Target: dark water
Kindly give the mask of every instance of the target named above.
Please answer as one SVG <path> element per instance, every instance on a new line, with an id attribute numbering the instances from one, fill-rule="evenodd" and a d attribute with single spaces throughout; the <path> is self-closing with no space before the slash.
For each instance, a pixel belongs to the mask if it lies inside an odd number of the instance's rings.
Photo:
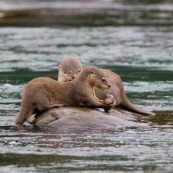
<path id="1" fill-rule="evenodd" d="M 172 172 L 173 168 L 173 96 L 173 19 L 173 6 L 171 2 L 161 1 L 152 4 L 146 1 L 142 4 L 138 2 L 121 1 L 117 2 L 108 1 L 100 3 L 96 1 L 90 2 L 70 1 L 66 2 L 56 1 L 52 1 L 48 2 L 44 1 L 0 1 L 0 8 L 1 13 L 0 24 L 0 123 L 0 172 L 103 172 Z M 154 118 L 137 117 L 131 115 L 122 118 L 129 125 L 116 128 L 114 132 L 105 131 L 101 132 L 65 133 L 60 133 L 45 131 L 38 128 L 34 128 L 29 125 L 24 128 L 20 128 L 14 125 L 12 121 L 14 117 L 19 111 L 23 86 L 30 80 L 39 76 L 46 76 L 57 79 L 57 67 L 61 59 L 68 56 L 74 56 L 79 58 L 83 65 L 91 64 L 114 71 L 121 76 L 128 98 L 134 103 L 146 109 L 154 111 L 158 114 Z M 26 15 L 21 11 L 27 8 L 29 10 Z M 47 8 L 45 14 L 40 10 Z M 54 10 L 62 12 L 62 16 L 56 12 Z M 12 11 L 8 17 L 3 16 Z M 36 16 L 35 12 L 35 8 L 38 13 Z M 87 18 L 90 22 L 83 20 Z M 52 13 L 50 8 L 54 9 Z M 67 15 L 70 11 L 71 15 Z M 63 19 L 56 21 L 55 19 Z"/>

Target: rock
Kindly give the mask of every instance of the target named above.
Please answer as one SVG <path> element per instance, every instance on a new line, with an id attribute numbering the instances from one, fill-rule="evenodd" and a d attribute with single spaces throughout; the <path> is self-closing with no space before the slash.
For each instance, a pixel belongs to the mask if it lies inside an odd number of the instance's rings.
<path id="1" fill-rule="evenodd" d="M 99 131 L 103 130 L 110 131 L 115 131 L 120 128 L 129 127 L 137 127 L 143 125 L 147 125 L 137 122 L 137 119 L 139 119 L 140 115 L 122 110 L 123 109 L 111 109 L 109 113 L 105 113 L 104 111 L 100 110 L 92 109 L 88 108 L 66 107 L 62 107 L 60 108 L 55 108 L 47 111 L 36 116 L 34 120 L 32 123 L 41 128 L 45 128 L 57 131 L 64 131 L 62 132 L 68 131 L 72 132 L 95 131 Z"/>

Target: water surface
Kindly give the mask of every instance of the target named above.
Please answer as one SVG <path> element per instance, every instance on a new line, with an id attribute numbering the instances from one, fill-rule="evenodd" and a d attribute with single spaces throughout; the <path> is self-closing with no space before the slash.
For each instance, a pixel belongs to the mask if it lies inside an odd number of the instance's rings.
<path id="1" fill-rule="evenodd" d="M 125 4 L 122 2 L 105 5 L 95 2 L 92 9 L 108 9 L 103 15 L 108 19 L 95 17 L 90 24 L 86 23 L 74 24 L 64 27 L 56 23 L 53 27 L 47 23 L 37 21 L 37 25 L 35 27 L 25 20 L 26 26 L 22 27 L 17 16 L 11 24 L 6 18 L 1 19 L 0 36 L 0 119 L 0 163 L 2 172 L 37 172 L 75 172 L 171 172 L 173 168 L 173 132 L 172 128 L 173 122 L 173 99 L 172 95 L 173 91 L 173 51 L 172 47 L 173 43 L 172 10 L 172 4 L 165 3 L 155 4 Z M 15 126 L 12 121 L 14 117 L 19 111 L 22 90 L 25 84 L 32 79 L 39 76 L 47 76 L 57 80 L 57 68 L 60 61 L 67 56 L 74 56 L 79 58 L 84 66 L 90 64 L 113 71 L 121 76 L 128 98 L 134 103 L 139 106 L 157 113 L 156 117 L 150 118 L 141 117 L 130 114 L 126 117 L 122 117 L 128 124 L 124 126 L 115 128 L 115 131 L 88 131 L 80 133 L 69 133 L 63 132 L 59 133 L 38 128 L 34 128 L 27 124 L 24 128 Z M 15 10 L 32 9 L 50 7 L 74 9 L 83 9 L 82 3 L 72 3 L 67 6 L 63 2 L 55 1 L 46 4 L 42 2 L 37 1 L 35 8 L 30 3 L 26 2 L 18 6 L 10 1 L 2 1 L 1 11 Z M 154 23 L 149 16 L 141 19 L 142 14 L 147 10 L 154 13 Z M 126 16 L 120 14 L 128 13 L 133 20 L 128 24 Z M 110 24 L 109 21 L 115 19 L 115 14 L 119 14 L 119 20 Z M 92 6 L 88 3 L 85 7 L 86 11 Z M 113 17 L 107 14 L 108 10 Z M 96 18 L 101 21 L 96 23 Z M 63 21 L 68 24 L 68 19 Z M 93 11 L 91 15 L 96 15 Z"/>

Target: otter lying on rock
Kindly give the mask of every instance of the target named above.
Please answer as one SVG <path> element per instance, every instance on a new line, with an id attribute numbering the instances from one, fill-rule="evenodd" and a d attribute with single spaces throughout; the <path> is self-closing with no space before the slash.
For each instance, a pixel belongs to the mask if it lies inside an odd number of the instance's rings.
<path id="1" fill-rule="evenodd" d="M 104 100 L 98 99 L 95 95 L 94 89 L 96 87 L 102 90 L 107 89 L 110 87 L 103 74 L 99 68 L 92 66 L 88 66 L 83 69 L 75 79 L 69 82 L 63 83 L 65 82 L 59 82 L 50 78 L 44 77 L 37 78 L 30 81 L 25 87 L 22 94 L 22 99 L 20 111 L 19 115 L 14 119 L 15 123 L 22 124 L 33 114 L 43 112 L 48 110 L 52 108 L 64 106 L 84 107 L 97 108 L 103 108 L 106 112 L 114 106 L 114 100 L 109 97 Z"/>
<path id="2" fill-rule="evenodd" d="M 153 114 L 155 113 L 145 110 L 142 109 L 130 102 L 125 93 L 121 78 L 120 77 L 118 74 L 114 73 L 111 71 L 105 69 L 101 69 L 102 72 L 105 76 L 106 80 L 110 83 L 111 87 L 104 92 L 97 88 L 96 88 L 95 92 L 97 97 L 100 99 L 104 100 L 107 96 L 105 93 L 109 94 L 114 96 L 115 102 L 115 107 L 119 106 L 124 109 L 130 111 L 144 115 L 152 116 L 156 114 Z M 78 59 L 73 57 L 68 57 L 70 58 L 66 58 L 61 61 L 59 66 L 58 81 L 65 82 L 72 80 L 76 77 L 78 73 L 82 68 L 81 64 Z"/>

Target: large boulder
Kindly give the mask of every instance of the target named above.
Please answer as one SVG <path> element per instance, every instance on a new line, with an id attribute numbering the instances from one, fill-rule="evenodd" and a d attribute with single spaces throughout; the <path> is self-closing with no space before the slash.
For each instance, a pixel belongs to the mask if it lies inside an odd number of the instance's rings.
<path id="1" fill-rule="evenodd" d="M 68 131 L 72 132 L 93 131 L 103 130 L 114 131 L 120 128 L 129 127 L 138 127 L 146 124 L 143 124 L 138 121 L 137 121 L 141 115 L 140 115 L 133 113 L 128 112 L 121 109 L 111 109 L 109 113 L 105 113 L 104 111 L 94 109 L 84 108 L 64 107 L 60 107 L 62 108 L 55 108 L 47 111 L 37 116 L 33 122 L 37 126 L 43 128 L 45 128 L 58 131 Z"/>

